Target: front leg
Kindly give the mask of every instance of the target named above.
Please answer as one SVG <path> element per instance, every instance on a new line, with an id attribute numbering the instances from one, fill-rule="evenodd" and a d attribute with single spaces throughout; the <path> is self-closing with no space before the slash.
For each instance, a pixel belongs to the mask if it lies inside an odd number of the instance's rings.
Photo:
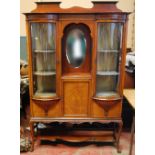
<path id="1" fill-rule="evenodd" d="M 121 153 L 120 144 L 120 138 L 122 130 L 123 122 L 121 121 L 118 125 L 118 134 L 116 138 L 116 142 L 117 152 L 120 153 Z"/>
<path id="2" fill-rule="evenodd" d="M 34 123 L 32 122 L 30 122 L 30 126 L 31 138 L 31 153 L 34 149 Z"/>

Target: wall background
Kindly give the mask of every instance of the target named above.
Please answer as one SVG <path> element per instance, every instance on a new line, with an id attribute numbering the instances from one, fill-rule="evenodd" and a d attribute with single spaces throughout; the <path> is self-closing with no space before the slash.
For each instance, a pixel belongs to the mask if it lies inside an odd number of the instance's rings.
<path id="1" fill-rule="evenodd" d="M 21 59 L 27 60 L 26 59 L 26 33 L 25 20 L 25 16 L 21 13 L 29 12 L 34 9 L 35 9 L 36 5 L 34 2 L 37 0 L 34 0 L 20 0 L 20 55 Z M 134 2 L 135 4 L 134 0 L 118 0 L 117 7 L 123 11 L 129 11 L 134 13 L 130 14 L 129 19 L 128 28 L 128 32 L 127 47 L 132 49 L 133 51 L 135 48 L 135 30 L 134 32 L 135 21 L 134 16 L 135 18 L 134 11 Z M 77 0 L 60 0 L 64 2 L 64 5 L 62 6 L 66 7 L 72 3 L 73 5 L 76 1 L 77 4 Z M 78 4 L 85 6 L 87 6 L 90 0 L 78 0 Z M 51 0 L 38 0 L 39 1 L 53 1 Z M 96 0 L 99 1 L 105 1 L 103 0 Z M 56 1 L 61 1 L 59 0 L 53 0 Z"/>

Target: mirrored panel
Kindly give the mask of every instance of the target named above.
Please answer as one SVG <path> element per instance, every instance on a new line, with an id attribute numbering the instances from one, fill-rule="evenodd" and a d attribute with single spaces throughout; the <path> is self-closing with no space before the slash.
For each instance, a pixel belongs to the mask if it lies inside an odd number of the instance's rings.
<path id="1" fill-rule="evenodd" d="M 117 93 L 119 85 L 119 77 L 120 71 L 119 67 L 120 67 L 121 56 L 122 36 L 122 24 L 120 23 L 98 23 L 98 33 L 97 52 L 97 63 L 96 82 L 96 95 L 99 96 L 103 97 L 117 95 Z"/>
<path id="2" fill-rule="evenodd" d="M 86 39 L 84 33 L 79 29 L 74 29 L 70 31 L 67 37 L 66 44 L 66 55 L 68 62 L 71 66 L 76 68 L 80 67 L 82 63 L 83 63 L 86 56 Z"/>
<path id="3" fill-rule="evenodd" d="M 33 76 L 34 84 L 33 82 L 34 91 L 34 95 L 37 96 L 41 97 L 48 96 L 55 96 L 56 94 L 56 68 L 55 55 L 56 57 L 55 50 L 55 24 L 53 23 L 32 23 L 31 26 L 32 49 L 33 69 Z"/>

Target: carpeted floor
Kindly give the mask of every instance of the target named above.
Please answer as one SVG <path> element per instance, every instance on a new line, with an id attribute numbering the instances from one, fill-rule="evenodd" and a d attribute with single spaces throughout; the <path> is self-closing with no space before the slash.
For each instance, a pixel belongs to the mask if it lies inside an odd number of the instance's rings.
<path id="1" fill-rule="evenodd" d="M 123 132 L 121 136 L 120 143 L 120 145 L 122 149 L 122 153 L 118 154 L 115 147 L 108 145 L 106 145 L 106 146 L 102 144 L 103 145 L 87 144 L 88 143 L 82 144 L 75 145 L 68 143 L 49 143 L 42 142 L 40 145 L 38 141 L 35 142 L 34 152 L 27 152 L 19 154 L 21 155 L 128 155 L 129 153 L 130 134 L 131 133 L 125 132 Z M 134 155 L 134 145 L 133 148 L 133 154 L 131 155 Z"/>

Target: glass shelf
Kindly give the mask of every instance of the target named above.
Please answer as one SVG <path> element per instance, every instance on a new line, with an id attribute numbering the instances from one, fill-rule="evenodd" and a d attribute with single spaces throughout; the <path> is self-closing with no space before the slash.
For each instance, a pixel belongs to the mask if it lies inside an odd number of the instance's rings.
<path id="1" fill-rule="evenodd" d="M 55 53 L 55 49 L 49 50 L 39 50 L 37 49 L 33 51 L 36 53 L 43 53 L 41 54 L 50 53 Z"/>
<path id="2" fill-rule="evenodd" d="M 39 96 L 44 97 L 55 97 L 56 95 L 56 93 L 52 92 L 54 93 L 50 92 L 35 92 L 34 96 L 37 97 L 41 97 Z"/>
<path id="3" fill-rule="evenodd" d="M 119 72 L 113 71 L 99 71 L 98 70 L 97 75 L 115 75 L 113 76 L 119 75 Z"/>
<path id="4" fill-rule="evenodd" d="M 34 72 L 34 75 L 45 76 L 49 76 L 56 75 L 56 72 L 49 71 L 47 72 L 43 72 L 38 71 Z"/>
<path id="5" fill-rule="evenodd" d="M 112 50 L 108 49 L 108 50 L 103 49 L 99 49 L 98 52 L 101 53 L 119 53 L 119 50 Z"/>
<path id="6" fill-rule="evenodd" d="M 119 97 L 119 94 L 117 92 L 113 91 L 106 91 L 104 92 L 100 92 L 96 93 L 96 97 L 111 97 L 111 96 L 115 97 Z"/>

